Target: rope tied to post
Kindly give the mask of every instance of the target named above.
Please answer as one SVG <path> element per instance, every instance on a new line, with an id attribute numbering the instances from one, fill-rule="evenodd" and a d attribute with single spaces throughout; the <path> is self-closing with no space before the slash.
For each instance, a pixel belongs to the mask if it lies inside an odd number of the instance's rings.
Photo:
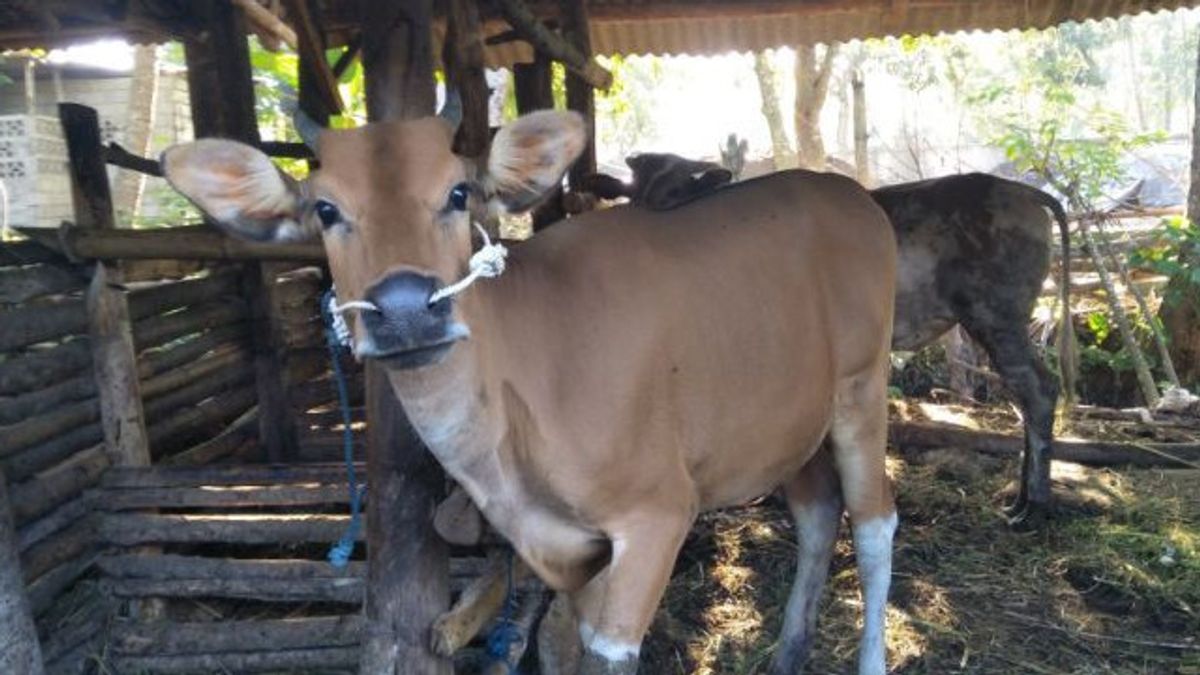
<path id="1" fill-rule="evenodd" d="M 341 349 L 352 344 L 348 327 L 340 314 L 346 309 L 337 304 L 335 292 L 332 286 L 323 296 L 320 305 L 321 313 L 326 329 L 326 340 L 332 367 L 342 421 L 343 454 L 347 473 L 351 519 L 341 537 L 331 548 L 327 556 L 331 565 L 339 570 L 346 567 L 352 554 L 361 526 L 361 502 L 364 491 L 359 489 L 353 459 L 353 433 L 348 388 L 340 356 Z"/>
<path id="2" fill-rule="evenodd" d="M 507 586 L 502 615 L 489 633 L 486 639 L 486 652 L 490 660 L 495 663 L 504 664 L 507 673 L 517 672 L 513 664 L 509 663 L 510 653 L 513 645 L 524 639 L 523 630 L 513 618 L 517 603 L 514 581 L 514 552 L 510 549 L 508 553 L 507 578 Z"/>

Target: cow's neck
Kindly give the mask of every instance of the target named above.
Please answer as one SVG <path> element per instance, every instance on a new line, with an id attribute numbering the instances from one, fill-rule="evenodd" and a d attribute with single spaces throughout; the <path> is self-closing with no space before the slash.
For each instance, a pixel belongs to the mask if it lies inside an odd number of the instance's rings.
<path id="1" fill-rule="evenodd" d="M 495 494 L 491 484 L 499 480 L 501 471 L 496 452 L 504 437 L 506 426 L 500 403 L 501 398 L 492 381 L 488 355 L 493 352 L 481 337 L 489 331 L 475 329 L 484 318 L 480 302 L 473 297 L 460 300 L 462 318 L 473 330 L 473 336 L 455 345 L 443 362 L 414 370 L 388 371 L 391 384 L 409 419 L 422 439 L 445 469 L 477 498 L 480 493 Z"/>

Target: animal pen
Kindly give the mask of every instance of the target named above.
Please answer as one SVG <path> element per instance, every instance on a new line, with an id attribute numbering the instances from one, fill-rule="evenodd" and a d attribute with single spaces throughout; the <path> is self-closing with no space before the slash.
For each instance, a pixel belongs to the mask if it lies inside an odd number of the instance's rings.
<path id="1" fill-rule="evenodd" d="M 247 672 L 291 670 L 438 673 L 479 667 L 483 648 L 465 649 L 453 662 L 430 653 L 428 630 L 456 596 L 488 567 L 482 545 L 449 545 L 433 530 L 433 511 L 447 492 L 446 479 L 408 427 L 382 375 L 346 362 L 358 485 L 347 486 L 342 418 L 318 305 L 329 282 L 320 245 L 263 245 L 230 240 L 205 223 L 136 231 L 114 214 L 105 163 L 159 176 L 158 163 L 102 141 L 95 111 L 66 102 L 58 108 L 71 185 L 74 220 L 52 230 L 11 223 L 21 237 L 0 243 L 0 616 L 0 673 L 85 672 L 99 659 L 108 672 Z M 355 58 L 363 60 L 369 116 L 374 120 L 416 117 L 433 112 L 435 60 L 464 101 L 465 122 L 457 143 L 463 154 L 479 154 L 488 140 L 484 67 L 513 67 L 520 111 L 552 107 L 551 63 L 565 64 L 567 105 L 591 118 L 593 87 L 607 87 L 611 76 L 591 58 L 591 53 L 710 53 L 943 30 L 1031 27 L 1197 4 L 1180 0 L 1011 2 L 1007 0 L 641 1 L 590 0 L 473 2 L 297 0 L 123 1 L 10 2 L 0 9 L 0 50 L 55 47 L 97 37 L 120 36 L 136 42 L 184 42 L 195 135 L 236 138 L 278 156 L 309 158 L 302 144 L 260 142 L 255 113 L 247 32 L 295 46 L 300 56 L 299 107 L 319 122 L 343 110 L 336 79 Z M 501 658 L 516 665 L 542 597 L 537 588 L 521 597 L 524 635 Z M 329 546 L 350 531 L 360 541 L 344 568 L 325 561 Z M 353 493 L 366 491 L 365 525 L 353 530 L 348 508 Z M 535 214 L 535 228 L 564 216 L 564 198 Z M 594 149 L 572 170 L 568 186 L 595 170 Z M 0 178 L 9 178 L 15 161 L 0 156 Z M 329 49 L 343 50 L 333 64 L 324 56 Z"/>

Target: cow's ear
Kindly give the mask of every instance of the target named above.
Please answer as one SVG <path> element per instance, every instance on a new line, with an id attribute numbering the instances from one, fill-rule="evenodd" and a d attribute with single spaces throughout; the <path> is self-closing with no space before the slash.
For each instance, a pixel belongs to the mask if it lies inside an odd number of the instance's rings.
<path id="1" fill-rule="evenodd" d="M 222 228 L 236 236 L 257 241 L 296 241 L 311 238 L 318 233 L 316 227 L 302 227 L 300 215 L 301 197 L 296 181 L 279 170 L 263 152 L 244 144 L 224 139 L 202 139 L 194 142 L 172 146 L 162 153 L 160 160 L 164 175 L 170 184 L 198 207 Z"/>
<path id="2" fill-rule="evenodd" d="M 485 188 L 492 201 L 491 205 L 511 213 L 523 212 L 533 207 L 561 183 L 563 175 L 584 149 L 587 139 L 585 122 L 578 113 L 565 111 L 539 111 L 521 117 L 500 129 L 493 140 L 487 164 Z"/>

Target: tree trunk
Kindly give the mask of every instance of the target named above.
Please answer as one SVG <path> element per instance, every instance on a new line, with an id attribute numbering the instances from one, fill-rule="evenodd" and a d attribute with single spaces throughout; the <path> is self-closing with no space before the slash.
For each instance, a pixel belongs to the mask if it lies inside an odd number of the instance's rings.
<path id="1" fill-rule="evenodd" d="M 872 186 L 872 182 L 868 149 L 868 137 L 865 86 L 865 80 L 861 69 L 856 68 L 853 72 L 851 78 L 851 86 L 853 90 L 853 119 L 854 151 L 856 171 L 856 177 L 860 184 L 868 188 Z"/>
<path id="2" fill-rule="evenodd" d="M 1131 356 L 1134 369 L 1145 404 L 1149 407 L 1155 406 L 1159 399 L 1158 388 L 1150 373 L 1148 365 L 1134 335 L 1132 326 L 1117 293 L 1105 261 L 1090 226 L 1088 216 L 1079 220 L 1081 234 L 1104 289 L 1109 308 L 1117 324 L 1122 343 Z"/>
<path id="3" fill-rule="evenodd" d="M 1186 273 L 1172 278 L 1164 294 L 1167 299 L 1160 308 L 1159 315 L 1168 338 L 1174 363 L 1180 379 L 1186 387 L 1200 382 L 1200 289 L 1192 284 Z M 1192 157 L 1190 169 L 1190 186 L 1187 205 L 1187 217 L 1192 224 L 1200 223 L 1200 67 L 1200 48 L 1197 57 L 1194 116 L 1192 139 Z M 1190 250 L 1184 252 L 1188 269 L 1200 264 L 1200 251 Z"/>
<path id="4" fill-rule="evenodd" d="M 134 62 L 128 106 L 128 125 L 123 145 L 131 152 L 142 157 L 150 157 L 157 103 L 158 73 L 155 45 L 137 45 L 134 50 Z M 117 226 L 130 227 L 139 210 L 146 181 L 146 175 L 133 171 L 123 170 L 116 173 L 114 194 L 114 209 L 117 215 Z"/>
<path id="5" fill-rule="evenodd" d="M 786 134 L 779 103 L 775 72 L 767 51 L 755 53 L 754 66 L 761 96 L 762 105 L 761 109 L 768 126 L 772 142 L 772 156 L 775 169 L 780 170 L 796 167 L 796 158 Z"/>
<path id="6" fill-rule="evenodd" d="M 824 170 L 826 166 L 826 155 L 820 128 L 820 115 L 826 98 L 833 62 L 839 46 L 835 44 L 825 46 L 822 57 L 818 59 L 815 45 L 797 46 L 795 70 L 796 96 L 794 114 L 798 164 L 802 167 L 817 170 Z"/>

